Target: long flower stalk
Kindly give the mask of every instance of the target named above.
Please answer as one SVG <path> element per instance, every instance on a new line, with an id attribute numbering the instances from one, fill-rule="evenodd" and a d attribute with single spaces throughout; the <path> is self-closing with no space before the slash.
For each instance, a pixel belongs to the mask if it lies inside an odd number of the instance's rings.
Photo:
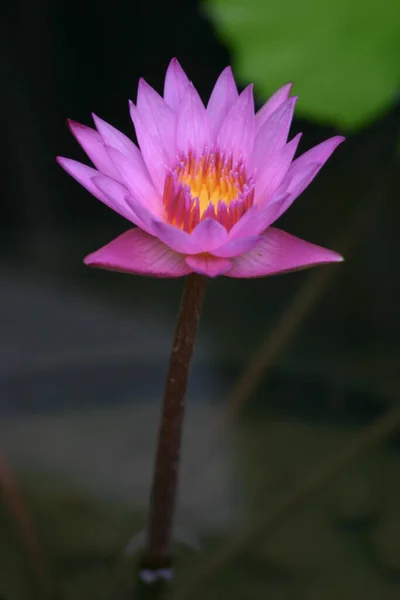
<path id="1" fill-rule="evenodd" d="M 147 527 L 147 535 L 141 573 L 149 580 L 157 579 L 157 572 L 166 574 L 172 565 L 173 526 L 179 471 L 180 453 L 186 393 L 195 340 L 205 293 L 207 277 L 191 273 L 186 279 L 171 352 L 164 394 L 158 437 Z"/>

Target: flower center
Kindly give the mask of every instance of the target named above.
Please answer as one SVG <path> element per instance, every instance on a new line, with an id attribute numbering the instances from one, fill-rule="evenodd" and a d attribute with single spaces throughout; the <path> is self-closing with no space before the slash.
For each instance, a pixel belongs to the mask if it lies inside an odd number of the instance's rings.
<path id="1" fill-rule="evenodd" d="M 167 220 L 172 224 L 190 233 L 199 222 L 206 218 L 213 218 L 220 222 L 229 231 L 233 226 L 253 204 L 254 190 L 253 180 L 247 177 L 245 167 L 241 160 L 234 164 L 231 156 L 227 157 L 223 154 L 218 152 L 206 152 L 198 159 L 191 153 L 180 159 L 176 167 L 169 172 L 166 178 L 164 189 L 164 204 Z"/>

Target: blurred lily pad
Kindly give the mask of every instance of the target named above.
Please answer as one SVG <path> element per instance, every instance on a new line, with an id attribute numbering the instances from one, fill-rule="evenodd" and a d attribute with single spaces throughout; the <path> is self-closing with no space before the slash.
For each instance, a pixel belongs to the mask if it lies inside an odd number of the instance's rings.
<path id="1" fill-rule="evenodd" d="M 236 73 L 244 83 L 254 81 L 258 94 L 268 97 L 280 86 L 288 81 L 295 81 L 295 93 L 299 94 L 298 113 L 321 122 L 333 124 L 342 128 L 355 129 L 365 125 L 388 109 L 398 93 L 400 85 L 400 4 L 397 0 L 365 1 L 331 0 L 322 3 L 315 0 L 296 1 L 264 0 L 206 0 L 205 7 L 215 24 L 217 31 L 230 48 Z"/>

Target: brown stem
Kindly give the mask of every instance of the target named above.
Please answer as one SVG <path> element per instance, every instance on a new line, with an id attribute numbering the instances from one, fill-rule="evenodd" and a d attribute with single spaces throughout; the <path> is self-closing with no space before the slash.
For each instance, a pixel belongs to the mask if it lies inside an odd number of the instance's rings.
<path id="1" fill-rule="evenodd" d="M 142 568 L 152 570 L 170 567 L 172 556 L 172 533 L 175 503 L 178 482 L 180 451 L 186 392 L 195 339 L 204 298 L 207 278 L 196 274 L 191 274 L 186 279 L 170 359 L 164 394 L 161 419 L 158 435 L 158 439 L 148 520 L 147 538 Z"/>

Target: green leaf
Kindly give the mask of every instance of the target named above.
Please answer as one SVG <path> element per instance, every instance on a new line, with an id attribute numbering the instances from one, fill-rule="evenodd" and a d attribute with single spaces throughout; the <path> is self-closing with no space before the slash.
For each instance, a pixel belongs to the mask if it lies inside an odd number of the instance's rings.
<path id="1" fill-rule="evenodd" d="M 299 95 L 297 113 L 313 119 L 347 128 L 359 128 L 386 111 L 390 106 L 399 90 L 400 78 L 400 0 L 329 0 L 324 2 L 313 0 L 206 0 L 205 8 L 215 23 L 217 31 L 232 51 L 234 71 L 244 83 L 254 81 L 258 94 L 268 97 L 280 86 L 289 81 L 295 81 L 294 92 Z"/>

